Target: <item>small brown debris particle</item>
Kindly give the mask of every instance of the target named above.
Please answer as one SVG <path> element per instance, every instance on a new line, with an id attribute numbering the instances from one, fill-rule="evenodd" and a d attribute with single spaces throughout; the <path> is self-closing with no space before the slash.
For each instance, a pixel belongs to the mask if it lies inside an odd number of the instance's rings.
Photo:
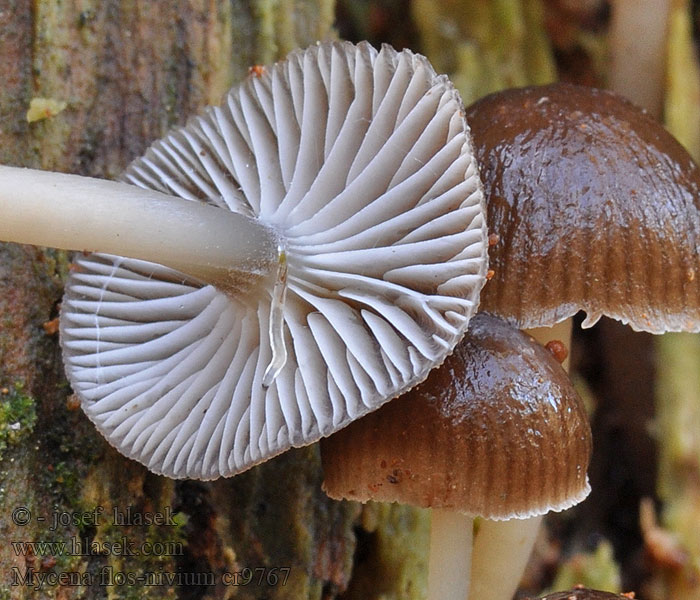
<path id="1" fill-rule="evenodd" d="M 42 326 L 46 334 L 51 336 L 56 334 L 59 330 L 59 318 L 57 317 L 53 319 L 42 324 Z"/>
<path id="2" fill-rule="evenodd" d="M 494 246 L 500 241 L 500 237 L 499 235 L 495 233 L 491 233 L 488 237 L 488 245 L 490 246 Z"/>
<path id="3" fill-rule="evenodd" d="M 562 341 L 558 340 L 550 340 L 545 346 L 546 349 L 550 351 L 555 358 L 560 364 L 564 362 L 568 356 L 569 352 L 566 346 Z"/>
<path id="4" fill-rule="evenodd" d="M 387 465 L 386 460 L 381 460 L 380 465 L 381 468 L 384 469 L 385 469 Z"/>
<path id="5" fill-rule="evenodd" d="M 69 272 L 74 272 L 78 273 L 86 271 L 82 265 L 75 263 L 70 263 L 68 267 Z"/>
<path id="6" fill-rule="evenodd" d="M 57 562 L 55 556 L 45 556 L 41 559 L 40 566 L 40 571 L 47 571 L 55 566 Z"/>
<path id="7" fill-rule="evenodd" d="M 387 481 L 392 484 L 399 484 L 402 478 L 402 470 L 400 469 L 393 469 L 392 473 L 388 474 L 387 477 Z"/>
<path id="8" fill-rule="evenodd" d="M 80 407 L 80 400 L 76 394 L 71 394 L 66 401 L 66 409 L 70 411 L 77 411 Z"/>
<path id="9" fill-rule="evenodd" d="M 257 77 L 261 77 L 265 72 L 265 67 L 262 65 L 252 65 L 254 66 L 249 67 L 249 75 L 251 75 Z"/>
<path id="10" fill-rule="evenodd" d="M 495 275 L 495 271 L 493 269 L 489 269 L 486 274 L 486 278 L 487 280 L 491 280 Z"/>

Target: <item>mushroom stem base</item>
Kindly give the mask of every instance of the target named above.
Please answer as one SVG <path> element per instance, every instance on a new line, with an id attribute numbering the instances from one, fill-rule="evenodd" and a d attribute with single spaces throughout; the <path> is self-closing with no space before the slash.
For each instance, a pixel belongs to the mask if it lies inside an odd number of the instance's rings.
<path id="1" fill-rule="evenodd" d="M 473 517 L 454 511 L 443 509 L 432 509 L 431 514 L 431 525 L 428 588 L 428 600 L 466 600 L 469 594 L 471 553 L 472 555 Z"/>

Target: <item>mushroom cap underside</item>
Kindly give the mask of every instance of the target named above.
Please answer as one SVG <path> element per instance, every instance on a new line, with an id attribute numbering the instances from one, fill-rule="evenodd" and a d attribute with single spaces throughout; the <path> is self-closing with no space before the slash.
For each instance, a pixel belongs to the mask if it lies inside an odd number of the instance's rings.
<path id="1" fill-rule="evenodd" d="M 521 329 L 550 326 L 582 310 L 588 314 L 583 326 L 591 326 L 604 314 L 638 329 L 658 334 L 667 331 L 700 331 L 700 171 L 687 152 L 657 121 L 627 101 L 610 92 L 565 83 L 499 92 L 476 102 L 467 111 L 485 191 L 490 232 L 499 237 L 490 250 L 490 267 L 495 275 L 483 289 L 481 309 L 497 314 Z"/>
<path id="2" fill-rule="evenodd" d="M 66 371 L 87 415 L 118 450 L 156 472 L 175 477 L 209 479 L 238 473 L 293 446 L 303 446 L 344 426 L 423 380 L 434 365 L 441 363 L 461 337 L 476 306 L 487 268 L 483 198 L 460 97 L 446 78 L 437 75 L 424 57 L 385 46 L 378 52 L 369 45 L 332 42 L 293 52 L 286 60 L 253 73 L 218 105 L 169 134 L 128 167 L 122 181 L 255 217 L 279 233 L 286 270 L 286 300 L 272 282 L 252 297 L 217 288 L 160 265 L 108 255 L 80 256 L 68 282 L 60 321 Z M 270 386 L 263 386 L 263 375 L 272 358 L 270 337 L 277 321 L 288 359 Z"/>
<path id="3" fill-rule="evenodd" d="M 376 500 L 455 510 L 492 519 L 526 518 L 552 510 L 562 510 L 582 500 L 589 492 L 587 471 L 591 450 L 591 433 L 582 403 L 562 368 L 552 355 L 529 336 L 494 317 L 480 313 L 471 320 L 469 330 L 452 355 L 419 386 L 321 442 L 325 491 L 331 497 L 363 501 Z"/>

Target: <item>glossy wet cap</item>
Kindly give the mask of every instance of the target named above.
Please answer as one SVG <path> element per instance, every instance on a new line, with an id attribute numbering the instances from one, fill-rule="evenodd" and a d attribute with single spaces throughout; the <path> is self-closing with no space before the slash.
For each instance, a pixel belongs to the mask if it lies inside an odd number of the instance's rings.
<path id="1" fill-rule="evenodd" d="M 552 510 L 562 510 L 582 500 L 589 491 L 586 473 L 591 451 L 591 435 L 585 411 L 565 372 L 551 354 L 527 335 L 496 318 L 481 313 L 473 318 L 466 336 L 439 369 L 434 370 L 423 384 L 321 442 L 326 493 L 333 498 L 392 501 L 434 508 L 447 508 L 494 519 L 534 516 Z"/>
<path id="2" fill-rule="evenodd" d="M 700 329 L 700 172 L 688 154 L 662 126 L 643 111 L 610 92 L 564 84 L 511 90 L 487 96 L 467 109 L 487 199 L 489 231 L 499 237 L 489 252 L 494 275 L 482 293 L 482 309 L 497 314 L 522 329 L 549 326 L 582 310 L 588 314 L 584 326 L 592 325 L 604 314 L 651 333 Z"/>
<path id="3" fill-rule="evenodd" d="M 273 282 L 253 297 L 234 289 L 221 290 L 159 265 L 107 255 L 82 256 L 70 276 L 62 306 L 61 329 L 66 371 L 85 411 L 112 445 L 154 471 L 174 477 L 208 479 L 235 474 L 294 446 L 304 446 L 340 428 L 422 381 L 459 341 L 476 307 L 487 269 L 486 230 L 482 193 L 460 97 L 445 76 L 437 75 L 424 57 L 404 51 L 334 41 L 294 52 L 285 60 L 256 72 L 229 92 L 222 103 L 156 143 L 126 170 L 123 181 L 254 217 L 273 228 L 280 237 L 280 281 L 287 280 L 286 297 Z M 269 385 L 262 385 L 272 355 L 270 339 L 276 335 L 277 348 L 283 340 L 287 361 Z"/>
<path id="4" fill-rule="evenodd" d="M 578 587 L 571 590 L 552 593 L 537 599 L 534 598 L 530 600 L 631 600 L 637 597 L 633 594 L 619 594 Z"/>

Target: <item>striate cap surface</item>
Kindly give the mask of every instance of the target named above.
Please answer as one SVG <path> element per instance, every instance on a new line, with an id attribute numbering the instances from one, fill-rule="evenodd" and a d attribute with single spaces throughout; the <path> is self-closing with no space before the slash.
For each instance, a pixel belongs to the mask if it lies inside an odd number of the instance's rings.
<path id="1" fill-rule="evenodd" d="M 392 501 L 426 507 L 451 509 L 492 519 L 524 518 L 554 510 L 562 510 L 581 501 L 589 492 L 587 471 L 591 450 L 591 433 L 582 403 L 561 366 L 552 355 L 529 336 L 494 317 L 480 313 L 472 319 L 468 332 L 450 357 L 419 386 L 321 442 L 325 492 L 337 499 Z"/>
<path id="2" fill-rule="evenodd" d="M 468 120 L 471 127 L 487 201 L 489 231 L 499 237 L 490 250 L 490 266 L 494 274 L 482 293 L 481 309 L 497 314 L 522 329 L 550 326 L 583 310 L 587 315 L 584 326 L 591 326 L 603 315 L 618 319 L 636 329 L 659 334 L 666 331 L 700 331 L 700 171 L 684 148 L 652 117 L 612 92 L 565 84 L 547 86 L 509 90 L 485 97 L 468 108 Z"/>

